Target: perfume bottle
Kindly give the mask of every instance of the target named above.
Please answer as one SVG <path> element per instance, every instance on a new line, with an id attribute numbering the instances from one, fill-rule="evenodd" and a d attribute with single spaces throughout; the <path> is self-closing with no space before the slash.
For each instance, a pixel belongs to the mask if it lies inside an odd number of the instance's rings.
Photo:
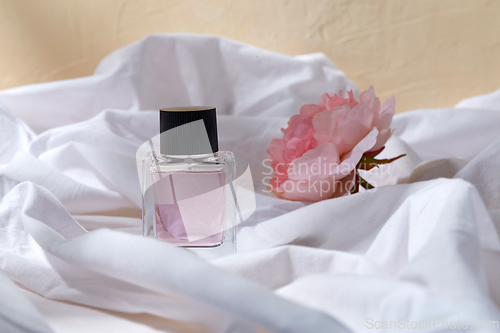
<path id="1" fill-rule="evenodd" d="M 236 252 L 236 206 L 235 179 L 236 165 L 232 152 L 218 151 L 218 144 L 216 110 L 214 107 L 178 107 L 159 110 L 160 136 L 159 142 L 160 152 L 156 151 L 150 140 L 151 148 L 142 161 L 143 211 L 143 236 L 153 237 L 187 249 L 207 259 Z"/>

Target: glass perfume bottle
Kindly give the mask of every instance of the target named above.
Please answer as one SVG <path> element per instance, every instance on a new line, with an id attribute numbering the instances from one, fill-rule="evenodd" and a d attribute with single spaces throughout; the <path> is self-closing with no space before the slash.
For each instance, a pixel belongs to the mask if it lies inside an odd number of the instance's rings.
<path id="1" fill-rule="evenodd" d="M 143 209 L 143 234 L 185 248 L 205 258 L 211 258 L 236 252 L 236 220 L 235 179 L 236 165 L 232 152 L 218 151 L 216 109 L 212 107 L 179 107 L 159 110 L 160 130 L 160 152 L 156 152 L 151 141 L 151 149 L 142 160 Z"/>

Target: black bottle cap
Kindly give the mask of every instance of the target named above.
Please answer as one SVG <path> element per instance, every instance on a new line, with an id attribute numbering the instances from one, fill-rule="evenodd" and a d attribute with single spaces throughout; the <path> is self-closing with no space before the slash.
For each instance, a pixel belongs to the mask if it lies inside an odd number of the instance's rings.
<path id="1" fill-rule="evenodd" d="M 218 141 L 216 107 L 196 106 L 188 107 L 177 107 L 161 109 L 159 113 L 160 133 L 160 150 L 162 154 L 171 155 L 197 155 L 210 153 L 214 153 L 218 151 Z"/>

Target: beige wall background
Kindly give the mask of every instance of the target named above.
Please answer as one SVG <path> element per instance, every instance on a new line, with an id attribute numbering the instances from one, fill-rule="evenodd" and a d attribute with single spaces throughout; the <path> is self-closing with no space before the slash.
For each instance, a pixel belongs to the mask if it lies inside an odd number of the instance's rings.
<path id="1" fill-rule="evenodd" d="M 373 83 L 380 98 L 385 98 L 392 94 L 396 95 L 398 112 L 419 108 L 451 106 L 464 98 L 500 89 L 500 0 L 385 0 L 371 1 L 311 0 L 305 1 L 283 0 L 258 0 L 246 1 L 224 0 L 105 0 L 0 0 L 0 90 L 22 85 L 90 75 L 103 57 L 114 50 L 152 33 L 173 32 L 189 32 L 219 35 L 290 55 L 322 51 L 363 90 Z"/>

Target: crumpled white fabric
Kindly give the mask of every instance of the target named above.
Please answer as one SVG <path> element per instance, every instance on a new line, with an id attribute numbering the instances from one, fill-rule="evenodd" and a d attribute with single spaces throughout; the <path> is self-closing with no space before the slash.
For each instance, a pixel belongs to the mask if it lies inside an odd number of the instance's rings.
<path id="1" fill-rule="evenodd" d="M 267 168 L 263 163 L 270 140 L 280 135 L 280 130 L 302 104 L 318 102 L 322 93 L 357 89 L 323 54 L 290 57 L 217 37 L 180 34 L 153 35 L 111 54 L 103 60 L 92 77 L 21 87 L 0 92 L 0 240 L 0 327 L 2 332 L 50 332 L 64 321 L 55 314 L 43 318 L 8 279 L 44 297 L 124 313 L 148 313 L 164 320 L 154 325 L 170 332 L 368 332 L 368 322 L 445 320 L 467 322 L 500 320 L 500 172 L 500 93 L 472 98 L 459 104 L 460 108 L 415 111 L 395 116 L 392 126 L 397 129 L 383 154 L 389 158 L 403 152 L 408 155 L 377 174 L 367 172 L 366 177 L 381 187 L 371 191 L 311 204 L 285 201 L 263 192 Z M 238 254 L 206 262 L 179 248 L 139 236 L 141 195 L 135 161 L 136 148 L 158 132 L 156 109 L 167 106 L 213 104 L 219 111 L 219 137 L 221 150 L 229 150 L 249 161 L 256 191 L 257 210 L 238 230 Z M 89 317 L 85 329 L 93 332 L 108 331 L 113 323 L 93 322 Z M 442 331 L 440 324 L 428 331 Z M 70 319 L 64 331 L 71 331 Z M 152 329 L 145 321 L 144 330 Z"/>

